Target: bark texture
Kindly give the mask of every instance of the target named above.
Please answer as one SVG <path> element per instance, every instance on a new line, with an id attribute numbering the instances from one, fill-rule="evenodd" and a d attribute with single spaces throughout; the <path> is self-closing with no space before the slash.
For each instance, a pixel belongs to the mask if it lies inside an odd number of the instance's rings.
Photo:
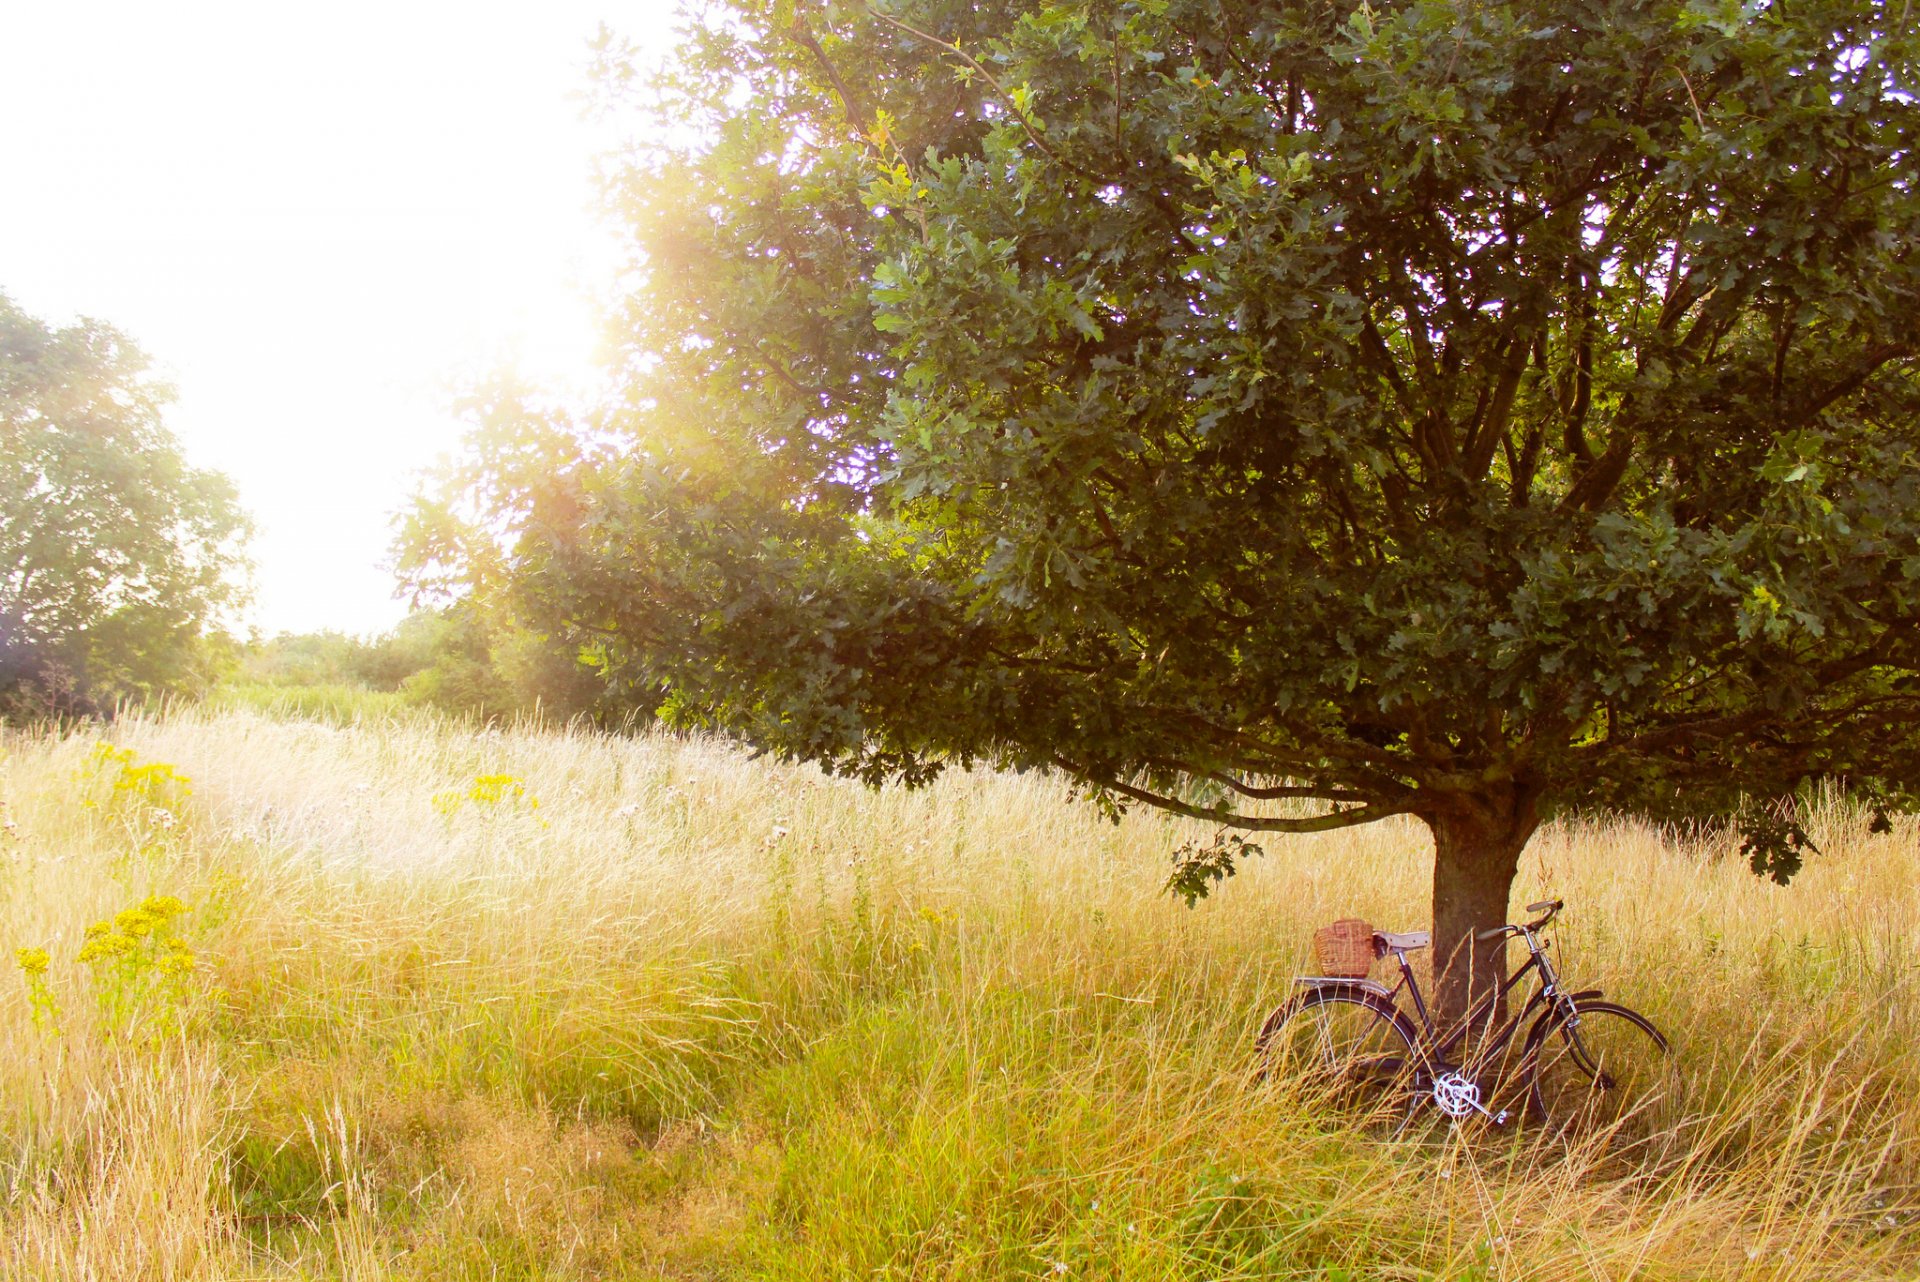
<path id="1" fill-rule="evenodd" d="M 1444 1028 L 1462 1019 L 1483 994 L 1496 991 L 1505 973 L 1506 942 L 1479 942 L 1476 933 L 1508 922 L 1510 892 L 1521 852 L 1540 821 L 1531 792 L 1515 788 L 1465 799 L 1425 817 L 1436 841 L 1433 885 L 1434 1015 Z M 1496 1023 L 1503 1011 L 1497 1002 L 1490 1015 Z"/>

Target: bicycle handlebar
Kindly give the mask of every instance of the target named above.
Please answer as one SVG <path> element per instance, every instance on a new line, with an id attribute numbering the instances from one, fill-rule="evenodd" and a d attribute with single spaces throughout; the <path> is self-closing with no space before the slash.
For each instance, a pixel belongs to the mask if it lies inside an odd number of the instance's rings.
<path id="1" fill-rule="evenodd" d="M 1564 906 L 1564 900 L 1555 899 L 1535 902 L 1526 906 L 1528 913 L 1544 914 L 1523 925 L 1509 924 L 1476 932 L 1475 938 L 1482 943 L 1515 934 L 1529 933 L 1540 929 L 1550 922 Z"/>

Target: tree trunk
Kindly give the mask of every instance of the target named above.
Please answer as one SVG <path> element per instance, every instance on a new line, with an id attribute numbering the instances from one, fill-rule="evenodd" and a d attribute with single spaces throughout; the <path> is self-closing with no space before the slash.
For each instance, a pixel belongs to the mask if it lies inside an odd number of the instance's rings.
<path id="1" fill-rule="evenodd" d="M 1425 816 L 1435 840 L 1433 891 L 1434 1018 L 1443 1028 L 1455 1025 L 1485 993 L 1496 992 L 1505 975 L 1506 944 L 1501 940 L 1485 943 L 1475 940 L 1476 932 L 1507 923 L 1510 892 L 1520 854 L 1540 821 L 1531 791 L 1515 788 L 1461 800 L 1447 809 Z M 1489 1015 L 1494 1027 L 1503 1013 L 1503 1003 L 1496 1003 Z"/>

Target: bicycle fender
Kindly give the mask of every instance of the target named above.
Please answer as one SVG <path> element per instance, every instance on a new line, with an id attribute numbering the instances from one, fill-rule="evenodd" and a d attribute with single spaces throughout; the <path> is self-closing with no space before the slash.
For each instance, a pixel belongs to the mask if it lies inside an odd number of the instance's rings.
<path id="1" fill-rule="evenodd" d="M 1537 990 L 1530 998 L 1514 1023 L 1515 1029 L 1525 1023 L 1534 1011 L 1547 1004 L 1548 999 Z M 1598 999 L 1603 995 L 1602 990 L 1592 989 L 1574 992 L 1566 995 L 1576 1001 L 1584 999 Z"/>
<path id="2" fill-rule="evenodd" d="M 1256 1040 L 1256 1048 L 1264 1049 L 1272 1035 L 1282 1023 L 1320 994 L 1331 994 L 1369 1007 L 1392 1022 L 1409 1046 L 1418 1046 L 1420 1034 L 1405 1014 L 1392 1002 L 1393 992 L 1374 981 L 1339 977 L 1297 977 L 1294 984 L 1300 989 L 1288 1002 L 1271 1013 L 1264 1022 Z"/>
<path id="3" fill-rule="evenodd" d="M 1378 982 L 1368 979 L 1355 979 L 1342 977 L 1302 976 L 1293 980 L 1294 985 L 1313 991 L 1341 991 L 1366 993 L 1384 1000 L 1391 1000 L 1393 992 Z"/>
<path id="4" fill-rule="evenodd" d="M 1525 1052 L 1532 1053 L 1544 1039 L 1557 1012 L 1550 1006 L 1536 1017 L 1527 1034 L 1524 1045 Z M 1600 1000 L 1603 996 L 1603 990 L 1590 989 L 1573 992 L 1565 995 L 1576 1003 L 1582 1000 Z M 1536 993 L 1518 1022 L 1524 1021 L 1528 1013 L 1535 1008 L 1544 1004 L 1540 995 Z"/>

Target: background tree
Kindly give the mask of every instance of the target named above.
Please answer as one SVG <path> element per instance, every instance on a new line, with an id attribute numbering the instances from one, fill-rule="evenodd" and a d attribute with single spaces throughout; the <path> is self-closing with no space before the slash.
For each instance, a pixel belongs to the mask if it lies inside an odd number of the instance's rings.
<path id="1" fill-rule="evenodd" d="M 539 594 L 521 590 L 517 565 L 507 553 L 523 531 L 520 514 L 529 495 L 578 461 L 581 446 L 564 411 L 513 376 L 502 374 L 473 387 L 456 408 L 473 423 L 466 456 L 445 461 L 397 523 L 394 568 L 417 608 L 407 621 L 376 645 L 375 653 L 411 667 L 398 689 L 410 699 L 450 712 L 503 718 L 535 713 L 564 720 L 585 717 L 606 723 L 628 722 L 635 711 L 650 714 L 654 701 L 617 698 L 596 669 L 584 661 L 580 643 L 565 616 L 555 621 Z"/>
<path id="2" fill-rule="evenodd" d="M 1432 829 L 1440 1008 L 1454 1015 L 1500 966 L 1471 933 L 1505 919 L 1518 856 L 1542 817 L 1565 807 L 1620 805 L 1659 816 L 1728 816 L 1822 776 L 1844 776 L 1886 804 L 1908 803 L 1920 778 L 1920 286 L 1914 25 L 1887 3 L 1298 3 L 1221 0 L 889 0 L 871 5 L 734 2 L 703 9 L 676 67 L 646 87 L 659 128 L 608 186 L 634 247 L 633 287 L 619 318 L 623 387 L 559 449 L 550 414 L 494 431 L 453 490 L 483 513 L 486 537 L 448 563 L 484 563 L 639 699 L 664 686 L 667 713 L 871 780 L 922 781 L 950 761 L 1056 769 L 1113 809 L 1140 803 L 1257 832 L 1315 832 L 1410 813 Z M 1792 825 L 1750 828 L 1755 867 L 1784 881 L 1799 861 Z M 610 83 L 634 83 L 616 51 Z"/>
<path id="3" fill-rule="evenodd" d="M 148 360 L 122 333 L 93 321 L 53 330 L 0 295 L 0 711 L 13 716 L 102 712 L 122 697 L 138 697 L 204 683 L 209 651 L 202 637 L 241 596 L 242 545 L 250 530 L 227 477 L 188 466 L 161 416 L 171 391 L 148 375 Z"/>
<path id="4" fill-rule="evenodd" d="M 577 717 L 613 719 L 597 674 L 547 636 L 491 617 L 465 596 L 442 607 L 416 609 L 387 633 L 362 638 L 334 632 L 279 635 L 250 642 L 237 654 L 223 692 L 227 697 L 268 707 L 285 706 L 282 696 L 293 697 L 292 707 L 319 709 L 331 716 L 351 716 L 366 709 L 355 693 L 397 697 L 404 704 L 434 708 L 455 717 L 499 721 L 536 717 L 562 723 Z"/>

